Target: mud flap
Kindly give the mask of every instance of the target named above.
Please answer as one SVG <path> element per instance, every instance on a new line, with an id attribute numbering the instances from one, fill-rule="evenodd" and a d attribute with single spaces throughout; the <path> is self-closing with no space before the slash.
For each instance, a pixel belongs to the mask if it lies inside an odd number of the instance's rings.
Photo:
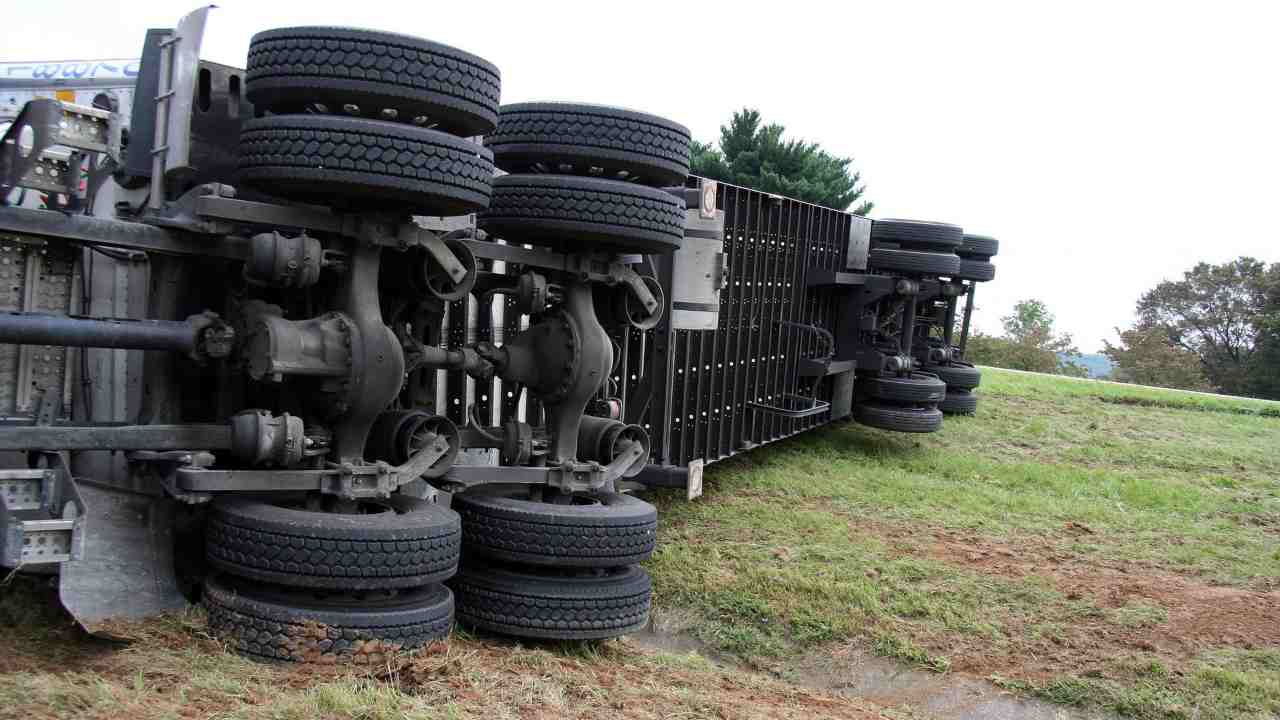
<path id="1" fill-rule="evenodd" d="M 107 631 L 108 621 L 114 619 L 135 619 L 187 608 L 187 600 L 179 591 L 174 566 L 173 520 L 174 510 L 171 499 L 83 484 L 79 486 L 85 509 L 83 532 L 84 542 L 81 558 L 62 564 L 59 586 L 60 597 L 64 606 L 87 631 L 96 635 L 118 636 Z"/>

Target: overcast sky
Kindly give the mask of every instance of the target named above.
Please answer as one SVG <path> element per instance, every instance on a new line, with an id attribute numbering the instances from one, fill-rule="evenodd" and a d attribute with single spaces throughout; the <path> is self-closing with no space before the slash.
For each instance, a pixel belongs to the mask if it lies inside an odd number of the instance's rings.
<path id="1" fill-rule="evenodd" d="M 749 104 L 797 135 L 854 158 L 878 216 L 941 220 L 1001 239 L 996 280 L 979 288 L 978 325 L 989 332 L 1020 298 L 1042 298 L 1087 353 L 1129 322 L 1139 293 L 1201 260 L 1220 262 L 1243 254 L 1280 262 L 1276 193 L 1280 153 L 1280 3 L 1069 2 L 1063 3 L 769 2 L 427 2 L 228 0 L 212 13 L 203 57 L 242 68 L 252 33 L 293 23 L 361 26 L 412 34 L 464 48 L 495 63 L 503 73 L 503 101 L 574 100 L 629 106 L 669 117 L 689 126 L 698 139 L 713 140 L 731 111 Z M 124 3 L 43 1 L 6 5 L 0 32 L 0 60 L 48 60 L 137 56 L 146 27 L 171 26 L 186 5 L 148 0 Z"/>

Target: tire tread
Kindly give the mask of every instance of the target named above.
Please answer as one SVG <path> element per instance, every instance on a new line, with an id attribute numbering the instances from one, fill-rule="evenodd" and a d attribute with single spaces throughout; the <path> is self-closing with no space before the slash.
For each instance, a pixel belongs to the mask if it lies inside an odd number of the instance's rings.
<path id="1" fill-rule="evenodd" d="M 241 131 L 239 167 L 242 180 L 268 193 L 327 202 L 339 199 L 372 207 L 397 206 L 433 215 L 460 215 L 480 210 L 490 203 L 494 169 L 490 152 L 478 145 L 436 131 L 380 121 L 327 116 L 280 115 L 246 121 Z"/>
<path id="2" fill-rule="evenodd" d="M 346 98 L 383 107 L 393 107 L 415 115 L 427 115 L 444 130 L 464 136 L 487 134 L 496 126 L 501 84 L 499 69 L 483 59 L 453 47 L 405 35 L 347 28 L 317 27 L 272 29 L 255 35 L 251 41 L 246 68 L 246 97 L 261 109 L 292 112 L 309 102 L 335 101 Z"/>
<path id="3" fill-rule="evenodd" d="M 252 592 L 244 592 L 213 577 L 207 582 L 202 600 L 211 632 L 229 643 L 234 651 L 254 659 L 278 661 L 323 662 L 326 656 L 375 662 L 379 661 L 368 648 L 369 641 L 377 640 L 376 653 L 416 648 L 447 636 L 452 626 L 454 610 L 453 596 L 448 588 L 439 587 L 444 593 L 428 593 L 422 602 L 392 614 L 363 609 L 357 603 L 343 611 L 330 609 L 323 612 L 324 623 L 316 621 L 317 611 L 307 607 L 291 607 L 255 598 Z M 351 619 L 343 622 L 344 614 Z"/>
<path id="4" fill-rule="evenodd" d="M 647 624 L 651 601 L 651 580 L 641 568 L 632 565 L 625 573 L 597 586 L 580 582 L 575 578 L 552 579 L 481 567 L 465 567 L 451 583 L 457 596 L 459 622 L 472 627 L 512 636 L 554 639 L 599 639 L 621 635 L 641 629 Z"/>
<path id="5" fill-rule="evenodd" d="M 685 212 L 677 198 L 663 191 L 613 180 L 557 175 L 508 175 L 494 180 L 492 200 L 488 209 L 480 213 L 478 223 L 501 237 L 532 241 L 590 240 L 623 248 L 662 252 L 677 249 L 684 239 Z"/>
<path id="6" fill-rule="evenodd" d="M 562 103 L 522 103 L 500 107 L 497 129 L 486 140 L 486 146 L 492 147 L 498 167 L 513 173 L 523 173 L 539 163 L 554 166 L 564 163 L 576 166 L 579 175 L 596 166 L 607 171 L 628 171 L 638 182 L 653 186 L 682 185 L 690 170 L 690 131 L 682 125 L 653 115 L 611 107 Z"/>

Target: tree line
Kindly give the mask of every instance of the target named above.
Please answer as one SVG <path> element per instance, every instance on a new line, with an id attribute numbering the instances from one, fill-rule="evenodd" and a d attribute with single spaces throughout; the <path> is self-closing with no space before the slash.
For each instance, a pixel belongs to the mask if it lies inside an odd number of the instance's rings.
<path id="1" fill-rule="evenodd" d="M 1116 329 L 1120 342 L 1104 341 L 1103 353 L 1114 365 L 1109 379 L 1137 384 L 1275 399 L 1280 399 L 1280 262 L 1270 265 L 1248 256 L 1219 265 L 1201 262 L 1177 280 L 1164 281 L 1141 295 L 1136 306 L 1136 321 L 1129 329 Z M 1087 372 L 1079 362 L 1081 355 L 1069 334 L 1055 332 L 1053 315 L 1039 299 L 1017 302 L 1012 313 L 1002 319 L 1004 334 L 997 336 L 976 333 L 970 338 L 965 357 L 978 364 L 1082 377 Z"/>
<path id="2" fill-rule="evenodd" d="M 1200 262 L 1178 280 L 1164 281 L 1142 295 L 1136 304 L 1136 323 L 1126 331 L 1116 328 L 1121 340 L 1116 346 L 1108 342 L 1103 352 L 1117 364 L 1112 379 L 1156 386 L 1214 391 L 1228 394 L 1280 399 L 1280 263 L 1267 264 L 1249 256 L 1218 265 Z"/>
<path id="3" fill-rule="evenodd" d="M 1055 318 L 1043 301 L 1032 299 L 1018 302 L 1010 314 L 1002 318 L 1003 335 L 995 335 L 973 332 L 969 338 L 964 358 L 976 364 L 1045 373 L 1083 377 L 1088 375 L 1087 369 L 1079 362 L 1081 354 L 1070 334 L 1058 332 L 1054 329 Z"/>

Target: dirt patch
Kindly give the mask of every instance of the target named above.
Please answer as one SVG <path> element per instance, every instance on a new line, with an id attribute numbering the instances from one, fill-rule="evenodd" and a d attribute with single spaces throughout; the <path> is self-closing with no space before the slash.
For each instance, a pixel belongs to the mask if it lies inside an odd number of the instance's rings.
<path id="1" fill-rule="evenodd" d="M 531 657 L 517 645 L 506 640 L 479 638 L 438 645 L 391 669 L 380 677 L 408 694 L 432 693 L 441 683 L 452 686 L 458 693 L 457 702 L 482 704 L 520 693 L 531 678 L 561 677 L 568 693 L 564 707 L 542 709 L 520 715 L 527 718 L 594 717 L 649 718 L 681 716 L 680 709 L 699 717 L 799 718 L 822 717 L 855 720 L 886 720 L 879 706 L 869 702 L 801 688 L 736 668 L 731 673 L 709 667 L 684 667 L 677 663 L 654 661 L 655 653 L 631 641 L 613 643 L 598 657 L 584 657 L 553 651 Z M 474 681 L 475 668 L 490 668 L 493 675 L 485 679 L 482 690 Z M 673 699 L 698 697 L 689 708 Z"/>
<path id="2" fill-rule="evenodd" d="M 859 642 L 812 650 L 787 664 L 787 676 L 806 686 L 844 695 L 858 697 L 890 707 L 923 711 L 936 720 L 1099 720 L 1110 716 L 1099 711 L 1063 707 L 1009 692 L 984 679 L 961 673 L 939 673 L 905 667 L 897 661 L 876 656 Z"/>
<path id="3" fill-rule="evenodd" d="M 1088 558 L 1068 552 L 1047 538 L 995 539 L 963 531 L 882 525 L 875 528 L 896 553 L 942 561 L 978 574 L 1007 579 L 1027 579 L 1045 583 L 1062 595 L 1062 601 L 1051 601 L 1041 618 L 1002 617 L 1008 639 L 1000 643 L 954 635 L 932 638 L 935 650 L 949 655 L 954 669 L 975 674 L 1012 676 L 1035 681 L 1066 674 L 1105 676 L 1115 660 L 1130 656 L 1153 657 L 1172 670 L 1179 671 L 1204 650 L 1226 646 L 1245 649 L 1280 647 L 1280 592 L 1219 586 L 1136 563 Z M 1078 523 L 1067 523 L 1060 532 L 1067 538 L 1096 534 L 1091 528 Z"/>
<path id="4" fill-rule="evenodd" d="M 23 580 L 0 597 L 0 672 L 0 715 L 42 718 L 205 718 L 231 713 L 252 720 L 280 717 L 347 717 L 355 714 L 335 707 L 360 708 L 361 717 L 394 717 L 452 706 L 462 718 L 617 718 L 621 720 L 646 720 L 666 717 L 799 718 L 823 717 L 850 720 L 886 720 L 879 705 L 834 693 L 797 687 L 760 674 L 715 666 L 683 651 L 655 652 L 630 642 L 522 644 L 497 639 L 457 636 L 408 654 L 384 647 L 365 648 L 368 664 L 258 664 L 236 658 L 208 633 L 201 612 L 113 624 L 112 633 L 134 639 L 130 642 L 104 642 L 78 630 L 63 611 L 55 609 L 41 585 Z"/>

